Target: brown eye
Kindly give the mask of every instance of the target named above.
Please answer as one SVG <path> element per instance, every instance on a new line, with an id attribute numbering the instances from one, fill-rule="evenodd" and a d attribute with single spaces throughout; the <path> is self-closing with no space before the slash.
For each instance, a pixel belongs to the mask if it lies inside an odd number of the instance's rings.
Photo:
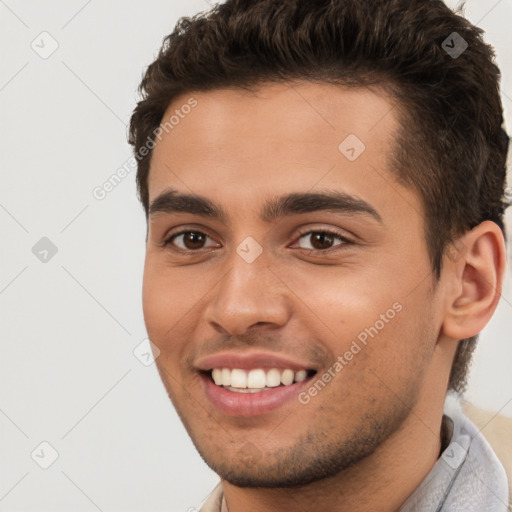
<path id="1" fill-rule="evenodd" d="M 188 250 L 192 251 L 201 249 L 205 248 L 205 244 L 209 236 L 199 231 L 184 231 L 175 234 L 166 240 L 165 245 L 169 245 L 172 244 L 183 250 Z"/>
<path id="2" fill-rule="evenodd" d="M 325 251 L 351 242 L 346 238 L 334 232 L 324 231 L 310 231 L 299 236 L 299 247 L 306 250 L 321 251 Z M 309 240 L 309 246 L 300 246 L 300 240 Z M 335 244 L 336 239 L 341 241 L 341 243 Z"/>

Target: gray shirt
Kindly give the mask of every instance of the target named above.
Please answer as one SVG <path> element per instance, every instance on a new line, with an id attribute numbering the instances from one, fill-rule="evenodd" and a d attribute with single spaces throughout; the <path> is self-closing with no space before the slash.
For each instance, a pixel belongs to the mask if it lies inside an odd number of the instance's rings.
<path id="1" fill-rule="evenodd" d="M 428 512 L 508 512 L 508 485 L 506 472 L 489 444 L 475 426 L 462 411 L 458 403 L 448 399 L 445 405 L 445 415 L 452 421 L 453 431 L 450 442 L 423 481 L 403 505 L 398 512 L 411 512 L 415 511 Z"/>
<path id="2" fill-rule="evenodd" d="M 398 512 L 507 512 L 508 508 L 509 491 L 506 472 L 488 443 L 472 422 L 463 413 L 459 403 L 448 397 L 444 412 L 452 427 L 452 435 L 448 445 L 420 485 L 400 508 Z M 199 512 L 222 512 L 223 497 L 221 484 L 219 483 Z"/>

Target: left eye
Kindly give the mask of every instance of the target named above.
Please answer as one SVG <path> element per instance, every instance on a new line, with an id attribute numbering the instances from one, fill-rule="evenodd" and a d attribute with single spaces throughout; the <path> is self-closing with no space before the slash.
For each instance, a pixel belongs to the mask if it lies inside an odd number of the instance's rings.
<path id="1" fill-rule="evenodd" d="M 335 246 L 340 246 L 350 242 L 349 240 L 337 233 L 328 231 L 310 231 L 299 236 L 299 240 L 304 239 L 310 239 L 309 243 L 310 247 L 300 247 L 307 250 L 314 250 L 319 251 L 332 249 L 334 245 L 333 245 L 335 238 L 342 242 Z"/>

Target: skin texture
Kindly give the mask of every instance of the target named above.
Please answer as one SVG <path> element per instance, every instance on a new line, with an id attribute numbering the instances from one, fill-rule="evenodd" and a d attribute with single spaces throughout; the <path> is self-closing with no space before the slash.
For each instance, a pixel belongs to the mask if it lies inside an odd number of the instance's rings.
<path id="1" fill-rule="evenodd" d="M 156 364 L 168 393 L 201 456 L 221 476 L 229 512 L 318 509 L 363 511 L 378 504 L 380 510 L 397 510 L 427 474 L 439 456 L 441 420 L 450 369 L 458 340 L 479 333 L 496 308 L 504 269 L 504 244 L 498 226 L 486 221 L 463 237 L 445 260 L 440 280 L 436 283 L 430 267 L 424 231 L 423 209 L 417 192 L 399 185 L 387 163 L 399 121 L 393 102 L 377 91 L 300 82 L 292 84 L 265 84 L 255 92 L 227 89 L 186 94 L 172 101 L 164 120 L 193 95 L 198 105 L 155 145 L 149 179 L 150 203 L 169 188 L 206 197 L 223 208 L 228 216 L 223 221 L 195 214 L 158 212 L 149 216 L 143 292 L 144 315 L 150 340 L 161 350 Z M 306 406 L 293 399 L 269 413 L 245 418 L 223 414 L 206 396 L 195 364 L 202 357 L 225 351 L 279 354 L 324 374 L 346 352 L 357 335 L 374 324 L 397 302 L 402 308 Z M 370 215 L 321 211 L 297 214 L 265 222 L 258 215 L 266 200 L 283 194 L 337 190 L 364 200 L 376 210 L 382 223 Z M 350 134 L 355 134 L 367 147 L 355 161 L 349 161 L 337 147 Z M 253 263 L 247 263 L 235 250 L 250 235 L 264 251 Z M 207 235 L 203 243 L 187 243 L 182 235 L 164 246 L 164 241 L 181 230 L 198 231 Z M 318 244 L 312 232 L 336 231 L 349 242 L 334 238 Z"/>

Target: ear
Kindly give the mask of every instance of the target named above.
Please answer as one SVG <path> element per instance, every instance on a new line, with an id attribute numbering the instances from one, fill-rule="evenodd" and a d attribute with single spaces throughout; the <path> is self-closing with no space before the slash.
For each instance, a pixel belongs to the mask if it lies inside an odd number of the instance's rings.
<path id="1" fill-rule="evenodd" d="M 492 316 L 497 306 L 501 295 L 506 263 L 505 243 L 501 229 L 496 223 L 489 221 L 484 221 L 459 239 L 456 243 L 456 251 L 449 251 L 446 259 L 447 285 L 445 316 L 442 328 L 444 334 L 455 339 L 462 339 L 469 338 L 481 332 Z"/>

